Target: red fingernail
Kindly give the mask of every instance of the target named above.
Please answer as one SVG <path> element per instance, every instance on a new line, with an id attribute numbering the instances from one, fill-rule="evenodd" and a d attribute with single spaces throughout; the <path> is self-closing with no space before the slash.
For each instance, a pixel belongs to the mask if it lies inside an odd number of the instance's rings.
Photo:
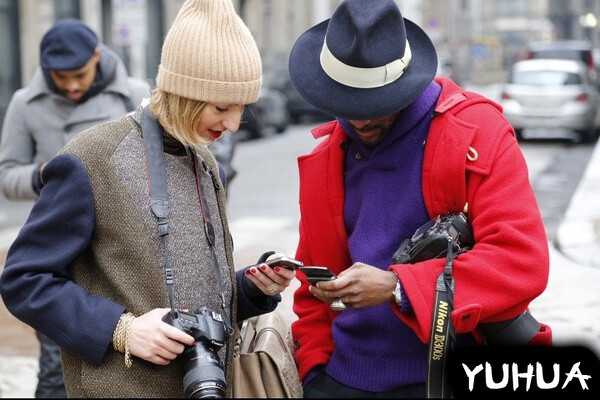
<path id="1" fill-rule="evenodd" d="M 252 269 L 250 270 L 252 274 L 256 274 L 258 271 L 257 269 L 253 267 L 254 268 L 250 268 Z"/>
<path id="2" fill-rule="evenodd" d="M 249 269 L 245 271 L 246 276 L 247 275 L 250 275 L 251 273 Z"/>
<path id="3" fill-rule="evenodd" d="M 281 268 L 277 266 L 274 268 L 275 273 L 276 272 L 279 272 Z"/>
<path id="4" fill-rule="evenodd" d="M 260 268 L 262 271 L 266 271 L 267 267 L 265 264 L 262 264 L 260 267 Z"/>

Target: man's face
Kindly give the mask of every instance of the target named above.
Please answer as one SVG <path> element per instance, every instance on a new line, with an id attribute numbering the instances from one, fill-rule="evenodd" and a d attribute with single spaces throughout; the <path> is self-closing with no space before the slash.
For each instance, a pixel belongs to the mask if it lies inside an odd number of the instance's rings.
<path id="1" fill-rule="evenodd" d="M 70 100 L 76 103 L 80 101 L 85 94 L 90 88 L 95 78 L 97 67 L 100 57 L 100 53 L 97 49 L 94 54 L 82 68 L 70 71 L 56 70 L 51 70 L 50 75 L 56 87 L 60 91 Z"/>
<path id="2" fill-rule="evenodd" d="M 367 145 L 373 146 L 380 143 L 384 138 L 396 119 L 398 114 L 391 115 L 375 119 L 367 120 L 348 120 L 348 122 L 353 128 L 362 142 Z"/>

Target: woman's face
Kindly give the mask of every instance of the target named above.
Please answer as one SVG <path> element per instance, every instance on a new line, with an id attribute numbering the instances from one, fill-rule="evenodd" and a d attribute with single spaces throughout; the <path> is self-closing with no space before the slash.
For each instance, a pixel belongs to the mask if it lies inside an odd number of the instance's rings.
<path id="1" fill-rule="evenodd" d="M 227 130 L 233 133 L 238 131 L 245 105 L 231 104 L 207 103 L 201 112 L 196 127 L 196 133 L 203 138 L 211 142 L 217 139 Z"/>

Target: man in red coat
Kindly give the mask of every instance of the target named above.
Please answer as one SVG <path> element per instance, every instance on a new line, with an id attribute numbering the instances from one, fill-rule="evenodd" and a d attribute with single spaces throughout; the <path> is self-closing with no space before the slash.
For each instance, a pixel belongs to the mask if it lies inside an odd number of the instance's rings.
<path id="1" fill-rule="evenodd" d="M 302 282 L 294 297 L 294 311 L 299 318 L 291 326 L 305 397 L 370 397 L 377 395 L 400 397 L 419 397 L 448 394 L 435 386 L 432 371 L 434 360 L 429 351 L 435 347 L 438 336 L 430 334 L 434 322 L 455 331 L 457 347 L 492 342 L 483 333 L 482 326 L 516 319 L 528 327 L 528 334 L 517 339 L 524 344 L 550 344 L 551 330 L 526 313 L 529 303 L 545 290 L 549 269 L 548 244 L 540 212 L 529 179 L 526 163 L 511 128 L 497 104 L 475 93 L 465 91 L 450 80 L 436 77 L 437 57 L 433 45 L 423 30 L 403 17 L 393 0 L 344 0 L 331 17 L 302 34 L 293 47 L 288 65 L 293 84 L 303 97 L 320 110 L 337 119 L 313 130 L 314 137 L 323 139 L 312 152 L 299 158 L 300 184 L 300 239 L 296 257 L 306 265 L 327 266 L 338 278 L 311 287 L 302 271 L 297 275 Z M 392 257 L 401 242 L 438 214 L 465 212 L 476 244 L 453 260 L 450 283 L 444 291 L 449 297 L 450 308 L 436 308 L 436 285 L 447 260 L 437 258 L 411 264 L 392 264 Z M 329 308 L 336 298 L 342 301 L 346 309 Z M 508 329 L 503 336 L 516 339 Z"/>

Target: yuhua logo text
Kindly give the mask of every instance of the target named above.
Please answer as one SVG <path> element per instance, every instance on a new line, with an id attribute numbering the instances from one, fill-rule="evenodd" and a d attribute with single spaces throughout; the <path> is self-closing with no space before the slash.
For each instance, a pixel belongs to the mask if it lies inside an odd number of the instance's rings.
<path id="1" fill-rule="evenodd" d="M 458 347 L 450 353 L 448 368 L 448 377 L 453 397 L 464 399 L 500 399 L 535 398 L 539 395 L 559 394 L 560 398 L 583 399 L 600 399 L 600 359 L 594 351 L 583 346 L 532 346 L 468 346 Z"/>
<path id="2" fill-rule="evenodd" d="M 529 364 L 524 368 L 520 368 L 516 362 L 512 364 L 509 372 L 509 365 L 505 362 L 501 367 L 501 372 L 497 374 L 498 371 L 493 371 L 492 365 L 486 361 L 484 376 L 477 377 L 484 369 L 483 363 L 478 365 L 471 370 L 464 362 L 462 365 L 469 381 L 469 390 L 473 391 L 476 379 L 484 379 L 487 389 L 503 389 L 507 387 L 512 380 L 512 388 L 515 392 L 519 387 L 521 382 L 524 382 L 526 391 L 530 390 L 532 383 L 535 383 L 536 387 L 540 389 L 553 389 L 559 386 L 561 378 L 560 372 L 561 368 L 560 364 L 553 364 L 553 375 L 551 379 L 547 380 L 543 373 L 542 363 L 536 362 L 535 373 L 533 364 Z M 580 368 L 580 362 L 576 362 L 571 368 L 564 379 L 560 389 L 565 389 L 572 381 L 579 382 L 582 390 L 589 390 L 586 380 L 591 379 L 590 375 L 583 374 Z M 496 375 L 500 375 L 500 380 Z"/>

